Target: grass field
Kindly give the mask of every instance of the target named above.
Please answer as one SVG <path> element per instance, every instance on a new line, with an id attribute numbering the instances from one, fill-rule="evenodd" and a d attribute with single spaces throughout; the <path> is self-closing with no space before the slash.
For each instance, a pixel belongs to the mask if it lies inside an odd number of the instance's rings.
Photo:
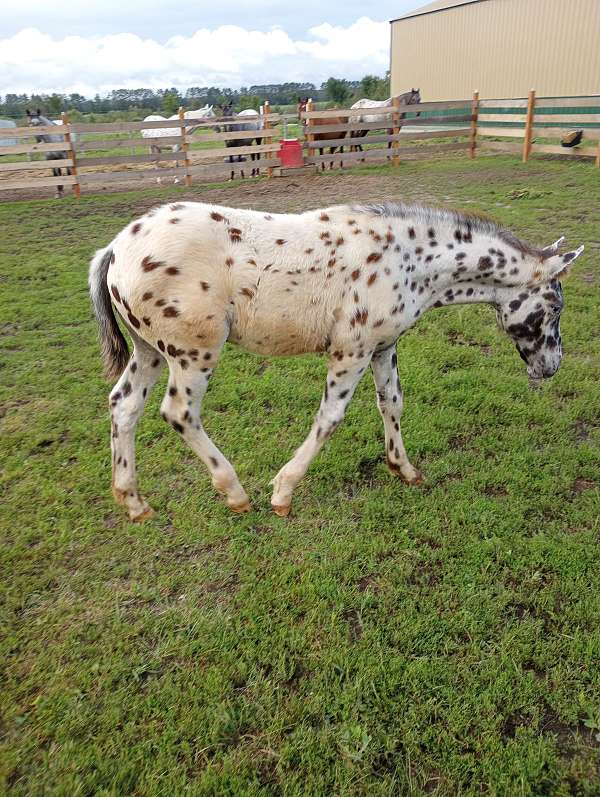
<path id="1" fill-rule="evenodd" d="M 467 795 L 600 795 L 600 264 L 600 174 L 591 164 L 495 156 L 349 170 L 293 180 L 273 180 L 0 205 L 2 528 L 2 690 L 1 793 L 17 797 L 183 797 Z M 370 376 L 362 381 L 344 422 L 301 484 L 288 520 L 270 513 L 268 482 L 303 438 L 318 405 L 326 368 L 319 356 L 269 361 L 228 346 L 205 399 L 204 424 L 237 469 L 255 507 L 247 516 L 233 516 L 214 494 L 202 465 L 159 417 L 160 384 L 138 428 L 139 482 L 158 514 L 143 526 L 130 525 L 111 500 L 108 404 L 86 290 L 87 262 L 137 213 L 176 196 L 283 211 L 357 200 L 420 199 L 488 213 L 531 241 L 547 245 L 562 234 L 587 249 L 565 286 L 563 368 L 538 391 L 529 391 L 524 367 L 489 307 L 457 307 L 429 313 L 398 345 L 405 396 L 404 437 L 410 457 L 427 477 L 421 488 L 407 488 L 384 468 L 382 429 Z"/>

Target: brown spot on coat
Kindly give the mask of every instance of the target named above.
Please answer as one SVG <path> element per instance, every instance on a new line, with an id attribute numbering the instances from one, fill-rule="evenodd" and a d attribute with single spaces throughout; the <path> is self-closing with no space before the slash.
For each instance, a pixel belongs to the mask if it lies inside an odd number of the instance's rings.
<path id="1" fill-rule="evenodd" d="M 276 239 L 275 243 L 280 246 L 285 244 L 287 240 L 283 239 L 279 238 L 280 239 Z"/>
<path id="2" fill-rule="evenodd" d="M 378 252 L 374 252 L 370 254 L 369 254 L 366 261 L 368 263 L 377 262 L 382 258 L 382 254 Z"/>
<path id="3" fill-rule="evenodd" d="M 116 286 L 112 284 L 111 288 L 111 292 L 116 301 L 120 303 L 121 302 L 121 298 L 118 290 Z"/>
<path id="4" fill-rule="evenodd" d="M 360 269 L 356 269 L 351 273 L 351 277 L 353 281 L 359 280 L 357 279 L 359 278 L 361 271 L 360 273 Z"/>
<path id="5" fill-rule="evenodd" d="M 142 225 L 138 222 L 136 222 L 131 228 L 131 232 L 134 236 L 135 235 L 140 231 Z"/>
<path id="6" fill-rule="evenodd" d="M 250 298 L 253 298 L 254 294 L 254 292 L 249 288 L 245 287 L 240 290 L 240 294 L 244 295 Z"/>
<path id="7" fill-rule="evenodd" d="M 320 218 L 321 221 L 325 222 L 330 220 L 330 218 L 326 213 L 322 212 L 319 218 Z"/>
<path id="8" fill-rule="evenodd" d="M 170 306 L 168 306 L 164 308 L 163 313 L 164 317 L 167 317 L 174 318 L 179 316 L 179 311 L 176 307 Z"/>
<path id="9" fill-rule="evenodd" d="M 133 326 L 137 329 L 139 329 L 141 325 L 139 319 L 138 319 L 130 312 L 128 312 L 128 319 Z"/>
<path id="10" fill-rule="evenodd" d="M 210 284 L 204 281 L 201 281 L 200 285 L 201 285 L 203 291 L 208 291 L 210 286 L 208 285 Z"/>
<path id="11" fill-rule="evenodd" d="M 214 221 L 219 222 L 225 221 L 225 217 L 219 213 L 215 211 L 214 211 L 212 212 L 211 212 L 210 216 Z"/>
<path id="12" fill-rule="evenodd" d="M 166 265 L 160 261 L 153 261 L 150 255 L 146 255 L 143 259 L 141 264 L 144 272 L 150 272 L 160 267 Z"/>
<path id="13" fill-rule="evenodd" d="M 166 273 L 173 276 L 179 274 L 180 272 L 179 268 L 173 266 L 166 268 Z"/>
<path id="14" fill-rule="evenodd" d="M 376 272 L 374 272 L 368 277 L 367 281 L 367 285 L 369 286 L 373 284 L 376 280 L 378 276 Z"/>
<path id="15" fill-rule="evenodd" d="M 234 262 L 233 258 L 229 257 L 225 260 L 225 263 L 227 267 L 231 267 L 232 266 Z"/>
<path id="16" fill-rule="evenodd" d="M 142 296 L 142 301 L 147 301 L 153 298 L 153 293 L 150 291 L 146 291 Z"/>

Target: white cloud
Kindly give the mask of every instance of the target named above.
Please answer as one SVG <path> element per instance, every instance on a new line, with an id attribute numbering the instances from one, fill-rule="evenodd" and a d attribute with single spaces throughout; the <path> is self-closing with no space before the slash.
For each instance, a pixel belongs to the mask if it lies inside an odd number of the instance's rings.
<path id="1" fill-rule="evenodd" d="M 389 24 L 362 17 L 346 27 L 325 23 L 310 29 L 307 36 L 295 39 L 279 27 L 263 31 L 225 24 L 212 30 L 201 28 L 188 37 L 178 35 L 161 42 L 129 33 L 100 36 L 55 38 L 34 28 L 28 28 L 0 41 L 0 93 L 26 93 L 77 92 L 87 95 L 107 92 L 114 88 L 220 85 L 235 87 L 256 83 L 306 80 L 318 83 L 332 74 L 340 77 L 357 78 L 368 72 L 380 73 L 387 68 L 389 55 Z"/>

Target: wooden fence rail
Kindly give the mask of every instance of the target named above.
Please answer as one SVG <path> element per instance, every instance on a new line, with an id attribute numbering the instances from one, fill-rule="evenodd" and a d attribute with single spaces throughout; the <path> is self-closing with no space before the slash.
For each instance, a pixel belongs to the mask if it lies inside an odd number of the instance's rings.
<path id="1" fill-rule="evenodd" d="M 377 161 L 390 162 L 396 167 L 403 161 L 462 151 L 472 159 L 481 153 L 520 154 L 524 163 L 535 154 L 545 154 L 594 158 L 600 169 L 600 95 L 559 98 L 539 98 L 533 90 L 527 98 L 481 99 L 477 91 L 471 99 L 421 103 L 417 106 L 391 106 L 375 108 L 315 110 L 311 101 L 302 115 L 273 113 L 266 102 L 260 117 L 263 127 L 259 130 L 242 130 L 249 120 L 238 116 L 198 120 L 186 118 L 181 108 L 176 119 L 159 121 L 73 123 L 63 114 L 61 126 L 0 128 L 0 190 L 68 185 L 78 197 L 82 187 L 97 190 L 104 183 L 158 181 L 166 177 L 189 186 L 197 179 L 226 179 L 256 166 L 270 177 L 279 165 L 280 126 L 298 122 L 306 162 L 318 168 Z M 582 130 L 582 141 L 571 149 L 560 145 L 560 139 L 570 130 Z M 55 142 L 38 141 L 44 134 L 63 138 Z M 170 130 L 173 134 L 152 136 L 152 130 Z M 50 176 L 50 169 L 63 169 L 63 177 Z M 3 145 L 3 141 L 17 138 L 17 144 Z M 243 159 L 258 156 L 251 164 Z"/>

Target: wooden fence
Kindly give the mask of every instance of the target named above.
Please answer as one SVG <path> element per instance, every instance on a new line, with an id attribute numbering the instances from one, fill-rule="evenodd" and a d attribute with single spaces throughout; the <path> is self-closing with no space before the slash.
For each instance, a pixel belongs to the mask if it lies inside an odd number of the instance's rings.
<path id="1" fill-rule="evenodd" d="M 176 120 L 74 124 L 63 114 L 63 126 L 44 127 L 0 128 L 0 174 L 0 191 L 66 186 L 78 197 L 82 189 L 95 191 L 104 186 L 150 180 L 161 182 L 165 177 L 190 186 L 193 180 L 214 181 L 258 167 L 269 176 L 281 165 L 277 153 L 283 125 L 299 125 L 290 131 L 302 140 L 306 162 L 321 168 L 385 160 L 397 165 L 404 161 L 464 151 L 472 159 L 479 152 L 519 153 L 525 162 L 533 153 L 593 157 L 600 168 L 600 96 L 538 99 L 533 91 L 525 99 L 481 100 L 476 91 L 471 99 L 382 108 L 315 110 L 311 103 L 301 115 L 272 113 L 267 102 L 261 115 L 264 126 L 259 132 L 237 129 L 248 122 L 248 118 L 232 117 L 199 121 L 186 119 L 181 108 Z M 559 141 L 567 130 L 583 130 L 582 143 L 572 148 L 561 147 Z M 143 137 L 141 131 L 173 128 L 173 135 L 153 139 Z M 62 142 L 38 143 L 34 137 L 45 134 L 62 135 Z M 260 161 L 227 163 L 229 156 L 246 158 L 259 155 Z M 71 173 L 59 177 L 46 175 L 53 168 L 69 169 Z M 170 150 L 159 154 L 148 152 L 151 143 Z M 60 157 L 52 160 L 33 159 L 51 151 Z M 18 145 L 2 146 L 2 138 L 19 139 Z M 228 127 L 228 132 L 215 132 L 215 126 Z M 230 141 L 242 142 L 227 149 Z"/>
<path id="2" fill-rule="evenodd" d="M 478 146 L 483 150 L 520 154 L 523 162 L 527 161 L 532 154 L 549 154 L 562 156 L 595 158 L 596 166 L 600 169 L 600 95 L 581 97 L 557 98 L 537 98 L 535 91 L 531 91 L 526 99 L 484 100 L 479 103 L 478 116 Z M 568 131 L 583 131 L 581 143 L 574 147 L 560 146 L 560 140 Z"/>

